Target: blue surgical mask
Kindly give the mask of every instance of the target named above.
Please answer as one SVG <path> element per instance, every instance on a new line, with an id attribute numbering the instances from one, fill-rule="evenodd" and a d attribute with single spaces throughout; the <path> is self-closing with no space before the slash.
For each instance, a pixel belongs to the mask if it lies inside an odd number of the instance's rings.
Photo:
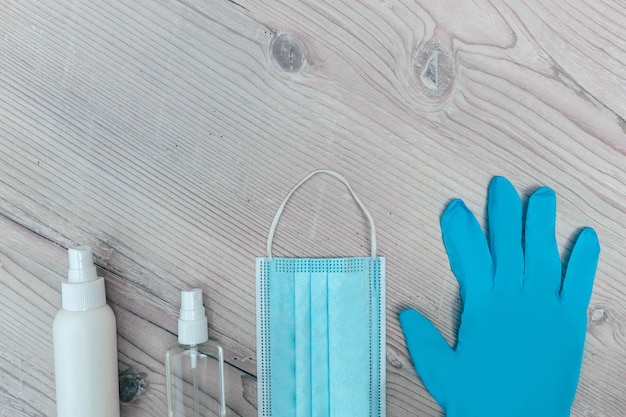
<path id="1" fill-rule="evenodd" d="M 376 237 L 373 219 L 344 177 L 335 172 L 323 170 L 312 172 L 293 188 L 279 207 L 269 232 L 267 244 L 267 257 L 256 258 L 257 320 L 258 407 L 260 417 L 382 417 L 385 413 L 385 257 L 376 257 Z M 369 221 L 371 229 L 371 256 L 340 258 L 284 258 L 272 257 L 271 247 L 274 233 L 281 214 L 292 193 L 312 176 L 321 173 L 331 175 L 344 183 Z"/>

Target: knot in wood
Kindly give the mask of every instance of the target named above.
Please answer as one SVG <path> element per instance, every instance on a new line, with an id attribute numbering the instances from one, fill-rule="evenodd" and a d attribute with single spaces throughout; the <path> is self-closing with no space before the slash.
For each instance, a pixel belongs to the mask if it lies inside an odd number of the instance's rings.
<path id="1" fill-rule="evenodd" d="M 305 53 L 305 49 L 298 39 L 288 34 L 281 34 L 274 39 L 271 45 L 271 56 L 275 63 L 283 70 L 289 72 L 296 72 L 303 68 L 306 61 Z"/>
<path id="2" fill-rule="evenodd" d="M 590 315 L 591 322 L 594 324 L 598 324 L 604 322 L 606 319 L 605 313 L 605 309 L 601 307 L 599 307 L 591 310 Z"/>
<path id="3" fill-rule="evenodd" d="M 146 373 L 136 372 L 131 366 L 119 374 L 119 389 L 120 401 L 123 403 L 128 403 L 133 401 L 144 394 L 148 386 Z"/>
<path id="4" fill-rule="evenodd" d="M 438 98 L 447 94 L 451 89 L 454 79 L 454 66 L 450 52 L 446 48 L 439 44 L 432 42 L 428 42 L 416 51 L 415 61 L 415 75 L 422 92 L 429 97 Z"/>

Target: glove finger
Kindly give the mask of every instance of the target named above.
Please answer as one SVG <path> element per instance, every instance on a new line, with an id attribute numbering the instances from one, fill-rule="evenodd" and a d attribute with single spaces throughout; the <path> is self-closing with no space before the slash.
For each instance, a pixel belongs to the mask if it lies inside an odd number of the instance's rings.
<path id="1" fill-rule="evenodd" d="M 519 196 L 510 182 L 503 177 L 494 177 L 489 186 L 488 207 L 488 215 L 490 234 L 490 244 L 495 274 L 495 287 L 507 290 L 521 290 L 523 283 L 523 274 L 524 260 L 522 246 L 522 206 Z"/>
<path id="2" fill-rule="evenodd" d="M 578 236 L 568 263 L 561 293 L 561 297 L 564 303 L 579 311 L 585 312 L 587 308 L 592 293 L 593 283 L 599 257 L 600 247 L 597 235 L 593 228 L 585 228 Z"/>
<path id="3" fill-rule="evenodd" d="M 446 396 L 445 389 L 451 383 L 450 379 L 453 371 L 455 354 L 441 334 L 428 319 L 421 314 L 413 310 L 406 310 L 400 313 L 399 319 L 405 336 L 408 349 L 418 374 L 428 390 L 438 403 L 445 409 Z"/>
<path id="4" fill-rule="evenodd" d="M 555 234 L 556 204 L 556 196 L 553 190 L 547 187 L 542 187 L 533 193 L 529 200 L 525 225 L 525 264 L 524 293 L 557 298 L 561 285 L 561 264 Z"/>
<path id="5" fill-rule="evenodd" d="M 449 203 L 441 218 L 441 225 L 443 240 L 452 270 L 456 277 L 459 284 L 462 298 L 465 303 L 474 299 L 481 299 L 479 295 L 488 293 L 493 285 L 493 265 L 486 238 L 479 224 L 474 216 L 465 205 L 462 200 L 457 199 Z"/>

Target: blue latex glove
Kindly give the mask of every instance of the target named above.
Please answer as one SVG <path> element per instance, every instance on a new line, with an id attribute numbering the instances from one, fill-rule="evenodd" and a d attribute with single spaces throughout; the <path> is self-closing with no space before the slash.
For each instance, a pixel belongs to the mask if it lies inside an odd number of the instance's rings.
<path id="1" fill-rule="evenodd" d="M 490 184 L 488 202 L 489 244 L 475 218 L 460 199 L 449 204 L 441 218 L 442 235 L 452 270 L 459 282 L 463 308 L 456 347 L 451 348 L 430 321 L 416 311 L 406 310 L 399 315 L 409 351 L 417 371 L 427 388 L 449 417 L 568 417 L 578 382 L 587 323 L 586 312 L 590 297 L 600 249 L 596 234 L 592 228 L 582 229 L 572 251 L 563 282 L 561 267 L 555 236 L 556 198 L 554 192 L 546 187 L 539 188 L 530 198 L 526 215 L 524 237 L 522 237 L 522 204 L 513 186 L 504 178 L 496 176 Z"/>

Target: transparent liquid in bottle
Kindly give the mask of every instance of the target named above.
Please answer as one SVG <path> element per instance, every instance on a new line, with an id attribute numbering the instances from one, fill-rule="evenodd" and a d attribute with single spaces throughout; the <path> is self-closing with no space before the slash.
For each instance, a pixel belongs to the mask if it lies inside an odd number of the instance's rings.
<path id="1" fill-rule="evenodd" d="M 226 417 L 224 381 L 223 348 L 211 340 L 207 342 L 195 345 L 184 345 L 178 344 L 171 347 L 166 354 L 166 367 L 168 410 L 168 417 Z"/>

